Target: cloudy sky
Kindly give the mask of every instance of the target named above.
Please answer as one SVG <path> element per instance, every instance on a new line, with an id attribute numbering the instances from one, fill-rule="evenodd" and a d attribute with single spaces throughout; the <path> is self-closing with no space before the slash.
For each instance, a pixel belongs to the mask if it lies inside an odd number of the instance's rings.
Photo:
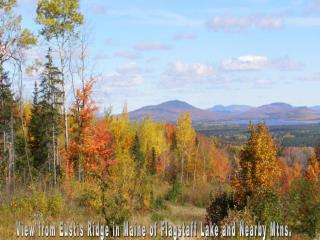
<path id="1" fill-rule="evenodd" d="M 91 44 L 89 51 L 94 71 L 100 75 L 95 87 L 94 98 L 101 108 L 112 105 L 115 113 L 119 112 L 126 100 L 130 111 L 145 105 L 160 103 L 164 101 L 176 99 L 182 100 L 201 108 L 207 108 L 217 104 L 240 104 L 259 105 L 274 102 L 285 102 L 295 105 L 320 105 L 320 0 L 244 0 L 240 1 L 228 0 L 219 1 L 215 0 L 159 0 L 155 1 L 143 0 L 82 0 L 81 7 L 85 17 Z M 23 16 L 23 24 L 36 32 L 40 28 L 34 23 L 36 0 L 19 0 L 19 10 Z"/>

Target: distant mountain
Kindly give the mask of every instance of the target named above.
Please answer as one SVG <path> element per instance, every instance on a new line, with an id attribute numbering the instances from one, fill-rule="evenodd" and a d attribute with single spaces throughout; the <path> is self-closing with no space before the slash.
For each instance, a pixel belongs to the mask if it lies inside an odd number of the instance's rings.
<path id="1" fill-rule="evenodd" d="M 258 120 L 262 120 L 275 119 L 293 121 L 305 121 L 320 120 L 320 114 L 313 110 L 309 108 L 305 107 L 295 107 L 291 105 L 284 103 L 272 103 L 270 104 L 261 106 L 242 113 L 241 115 L 235 116 L 235 119 Z"/>
<path id="2" fill-rule="evenodd" d="M 317 107 L 312 108 L 304 107 L 297 107 L 284 103 L 273 103 L 257 107 L 253 107 L 245 105 L 232 105 L 228 106 L 218 105 L 206 110 L 201 109 L 179 100 L 174 100 L 155 105 L 146 106 L 129 113 L 131 119 L 140 121 L 144 117 L 151 115 L 154 120 L 160 121 L 175 122 L 181 113 L 185 112 L 189 112 L 194 122 L 229 122 L 258 121 L 289 122 L 306 122 L 311 121 L 316 122 L 320 122 L 320 111 L 316 111 Z"/>
<path id="3" fill-rule="evenodd" d="M 140 121 L 142 118 L 147 116 L 151 114 L 153 119 L 159 121 L 175 122 L 181 113 L 186 112 L 190 112 L 193 121 L 210 121 L 214 119 L 216 114 L 208 111 L 197 108 L 185 102 L 177 100 L 165 102 L 158 105 L 154 105 L 146 106 L 136 110 L 129 113 L 131 119 Z"/>
<path id="4" fill-rule="evenodd" d="M 311 109 L 316 111 L 319 112 L 320 112 L 320 105 L 318 106 L 312 106 Z"/>
<path id="5" fill-rule="evenodd" d="M 208 111 L 215 112 L 233 113 L 240 112 L 244 112 L 249 110 L 253 108 L 252 106 L 244 105 L 231 105 L 227 106 L 221 105 L 216 105 L 211 108 L 207 109 Z"/>

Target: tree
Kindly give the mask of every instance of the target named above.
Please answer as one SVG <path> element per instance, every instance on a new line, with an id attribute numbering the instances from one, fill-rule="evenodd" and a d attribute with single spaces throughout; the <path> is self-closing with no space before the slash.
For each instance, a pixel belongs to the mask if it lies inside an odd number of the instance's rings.
<path id="1" fill-rule="evenodd" d="M 185 177 L 184 174 L 186 167 L 190 161 L 194 156 L 195 150 L 195 137 L 196 135 L 194 130 L 192 126 L 192 121 L 190 115 L 190 113 L 184 113 L 180 115 L 181 116 L 177 119 L 176 130 L 176 134 L 177 148 L 178 154 L 180 158 L 180 164 L 181 184 L 182 184 Z M 188 179 L 188 174 L 187 176 L 187 181 Z"/>
<path id="2" fill-rule="evenodd" d="M 141 171 L 139 170 L 143 167 L 145 158 L 143 153 L 141 149 L 140 142 L 137 132 L 136 135 L 135 135 L 131 149 L 132 156 L 136 163 L 137 169 L 137 171 Z"/>
<path id="3" fill-rule="evenodd" d="M 1 138 L 0 140 L 2 144 L 0 151 L 1 176 L 5 176 L 5 179 L 1 180 L 6 181 L 7 189 L 10 192 L 11 184 L 11 180 L 13 175 L 14 161 L 15 160 L 14 153 L 15 153 L 14 148 L 15 135 L 13 131 L 14 117 L 14 113 L 13 111 L 15 102 L 10 88 L 11 84 L 8 77 L 8 74 L 3 72 L 3 69 L 0 64 L 0 73 L 1 71 L 0 78 L 0 134 Z"/>
<path id="4" fill-rule="evenodd" d="M 30 31 L 21 27 L 21 16 L 17 15 L 14 10 L 16 4 L 16 0 L 2 0 L 0 3 L 0 78 L 2 82 L 2 86 L 4 86 L 4 79 L 8 79 L 8 70 L 14 69 L 18 69 L 19 74 L 13 76 L 19 76 L 19 80 L 18 84 L 19 88 L 19 97 L 17 103 L 15 103 L 15 107 L 11 109 L 11 113 L 10 120 L 4 120 L 11 122 L 11 136 L 16 134 L 15 130 L 20 130 L 21 134 L 19 132 L 19 138 L 22 137 L 22 142 L 21 142 L 25 157 L 28 164 L 28 170 L 30 179 L 32 180 L 32 174 L 28 155 L 27 142 L 23 114 L 22 89 L 22 66 L 24 59 L 24 50 L 29 48 L 30 46 L 35 45 L 37 40 Z M 10 178 L 12 173 L 15 177 L 16 156 L 17 157 L 15 146 L 17 147 L 14 143 L 14 138 L 12 137 L 10 155 L 11 161 L 7 162 L 13 166 L 6 166 L 11 172 L 8 177 Z M 15 79 L 12 77 L 11 82 Z M 18 116 L 18 120 L 14 118 Z M 14 127 L 15 123 L 17 127 Z"/>
<path id="5" fill-rule="evenodd" d="M 31 117 L 30 122 L 28 127 L 29 131 L 29 144 L 31 152 L 33 159 L 33 165 L 38 171 L 43 168 L 45 163 L 47 163 L 48 159 L 48 149 L 47 147 L 49 139 L 46 130 L 46 125 L 43 121 L 41 107 L 39 103 L 39 97 L 38 99 L 39 91 L 37 82 L 35 82 L 33 102 L 32 104 Z"/>
<path id="6" fill-rule="evenodd" d="M 42 25 L 41 34 L 49 42 L 54 39 L 58 47 L 59 56 L 60 60 L 60 69 L 62 82 L 63 92 L 63 100 L 64 122 L 65 151 L 67 149 L 69 140 L 68 133 L 68 124 L 66 102 L 66 92 L 65 87 L 66 73 L 65 69 L 66 65 L 66 58 L 67 54 L 66 52 L 67 42 L 77 33 L 76 28 L 83 23 L 83 15 L 79 11 L 79 0 L 39 0 L 37 8 L 37 16 L 36 21 Z"/>
<path id="7" fill-rule="evenodd" d="M 41 75 L 41 81 L 39 91 L 36 84 L 35 88 L 32 115 L 29 128 L 30 128 L 30 143 L 36 169 L 43 168 L 45 164 L 47 164 L 48 173 L 53 173 L 53 181 L 55 185 L 57 182 L 57 174 L 60 167 L 60 163 L 59 144 L 58 137 L 61 132 L 61 115 L 62 95 L 63 97 L 61 74 L 57 67 L 54 65 L 51 54 L 51 50 L 50 47 L 46 56 L 47 61 L 44 66 L 44 69 Z"/>
<path id="8" fill-rule="evenodd" d="M 238 200 L 240 205 L 246 204 L 246 199 L 254 194 L 259 190 L 260 192 L 272 190 L 280 174 L 277 159 L 277 153 L 275 144 L 273 142 L 272 137 L 269 133 L 265 123 L 261 123 L 256 126 L 250 124 L 249 127 L 250 136 L 248 141 L 241 152 L 240 155 L 239 169 L 237 174 L 236 185 L 238 192 Z"/>
<path id="9" fill-rule="evenodd" d="M 91 98 L 92 87 L 94 83 L 94 79 L 92 79 L 86 83 L 84 89 L 80 90 L 78 88 L 75 102 L 72 108 L 72 116 L 74 117 L 74 121 L 71 129 L 72 139 L 68 148 L 67 166 L 68 176 L 73 176 L 75 171 L 77 173 L 77 177 L 79 181 L 83 178 L 83 168 L 84 158 L 86 151 L 86 139 L 90 138 L 91 130 L 91 126 L 93 123 L 94 117 L 94 113 L 97 109 L 97 108 Z M 76 119 L 77 117 L 79 103 L 82 107 L 79 114 L 79 120 Z"/>
<path id="10" fill-rule="evenodd" d="M 315 238 L 318 233 L 319 235 L 320 227 L 320 192 L 319 188 L 316 183 L 305 178 L 299 178 L 294 180 L 291 187 L 289 192 L 288 207 L 288 217 L 287 221 L 292 230 L 298 233 L 304 233 L 308 234 L 311 238 Z"/>
<path id="11" fill-rule="evenodd" d="M 320 161 L 317 159 L 316 150 L 311 156 L 308 163 L 307 168 L 306 174 L 308 179 L 315 182 L 319 182 L 320 178 Z"/>

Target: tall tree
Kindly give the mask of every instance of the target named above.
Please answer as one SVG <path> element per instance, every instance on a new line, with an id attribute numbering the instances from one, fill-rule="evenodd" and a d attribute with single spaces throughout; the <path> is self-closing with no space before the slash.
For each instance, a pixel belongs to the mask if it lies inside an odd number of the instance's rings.
<path id="1" fill-rule="evenodd" d="M 57 173 L 60 168 L 59 155 L 59 144 L 58 137 L 61 131 L 61 109 L 63 93 L 62 86 L 61 74 L 57 67 L 54 66 L 51 54 L 51 50 L 50 47 L 46 56 L 47 61 L 44 66 L 44 69 L 41 76 L 40 89 L 35 88 L 31 120 L 30 125 L 31 147 L 35 165 L 36 168 L 43 168 L 45 164 L 47 166 L 48 172 L 53 174 L 53 181 L 55 185 L 57 181 Z"/>
<path id="2" fill-rule="evenodd" d="M 68 153 L 67 170 L 69 171 L 69 175 L 73 176 L 75 171 L 79 182 L 83 177 L 83 168 L 85 153 L 86 145 L 86 139 L 90 137 L 91 126 L 93 123 L 94 117 L 94 113 L 97 109 L 97 108 L 91 98 L 91 93 L 94 82 L 93 79 L 87 82 L 83 90 L 78 89 L 76 99 L 71 111 L 74 118 L 71 129 L 72 139 L 68 148 Z M 79 103 L 82 107 L 80 111 L 79 118 L 80 116 L 80 122 L 76 119 Z"/>
<path id="3" fill-rule="evenodd" d="M 19 76 L 19 95 L 18 108 L 16 108 L 19 118 L 20 129 L 22 130 L 22 135 L 24 147 L 24 152 L 28 165 L 28 170 L 30 179 L 32 179 L 30 164 L 28 155 L 27 142 L 26 136 L 23 116 L 22 87 L 22 64 L 24 60 L 24 50 L 28 48 L 32 45 L 36 44 L 36 39 L 30 31 L 21 27 L 21 16 L 17 15 L 14 10 L 16 6 L 16 0 L 1 0 L 0 3 L 0 78 L 3 84 L 4 79 L 8 78 L 9 71 L 13 69 L 18 69 L 19 74 L 17 75 L 12 74 L 12 76 Z M 15 161 L 16 157 L 14 149 L 11 153 L 13 163 L 12 163 L 15 168 Z M 11 114 L 11 120 L 15 119 L 12 116 L 15 114 Z M 15 133 L 10 134 L 14 135 Z M 13 150 L 14 148 L 12 144 Z M 14 168 L 13 173 L 14 175 Z M 13 127 L 13 121 L 12 124 Z"/>
<path id="4" fill-rule="evenodd" d="M 0 78 L 0 134 L 1 140 L 0 138 L 1 143 L 0 156 L 1 172 L 1 176 L 7 177 L 1 181 L 6 181 L 7 189 L 10 190 L 12 175 L 13 175 L 14 155 L 14 135 L 12 131 L 13 127 L 13 115 L 14 101 L 13 94 L 10 88 L 11 83 L 9 81 L 8 74 L 4 72 L 0 64 L 0 73 L 1 71 Z"/>
<path id="5" fill-rule="evenodd" d="M 180 115 L 180 116 L 177 120 L 176 133 L 176 137 L 178 154 L 180 158 L 180 164 L 181 172 L 180 170 L 181 179 L 181 183 L 183 183 L 184 177 L 185 179 L 184 173 L 188 164 L 193 156 L 194 156 L 196 143 L 195 145 L 196 136 L 195 131 L 192 126 L 192 121 L 190 115 L 190 113 L 184 113 Z M 188 181 L 188 176 L 186 176 L 186 177 Z"/>
<path id="6" fill-rule="evenodd" d="M 263 123 L 261 123 L 256 126 L 250 124 L 249 127 L 250 136 L 248 141 L 245 145 L 243 149 L 240 154 L 240 162 L 239 171 L 237 177 L 237 184 L 239 196 L 240 205 L 245 203 L 247 197 L 252 195 L 258 191 L 262 192 L 272 190 L 280 174 L 279 166 L 277 160 L 277 152 L 276 147 L 266 125 Z"/>
<path id="7" fill-rule="evenodd" d="M 41 33 L 45 38 L 48 41 L 54 40 L 58 48 L 59 55 L 60 61 L 60 67 L 63 90 L 63 101 L 64 123 L 65 150 L 67 149 L 69 140 L 68 133 L 68 119 L 66 103 L 66 88 L 65 90 L 66 74 L 67 48 L 67 42 L 77 34 L 77 27 L 83 23 L 83 16 L 80 12 L 80 7 L 79 0 L 39 0 L 37 8 L 37 22 L 42 25 Z"/>

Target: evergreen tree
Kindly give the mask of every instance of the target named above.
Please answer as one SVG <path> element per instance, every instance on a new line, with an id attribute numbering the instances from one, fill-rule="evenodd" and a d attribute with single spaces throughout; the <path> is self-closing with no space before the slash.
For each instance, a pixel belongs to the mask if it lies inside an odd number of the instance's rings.
<path id="1" fill-rule="evenodd" d="M 13 95 L 10 88 L 11 85 L 9 81 L 8 74 L 4 70 L 0 64 L 0 140 L 1 144 L 0 153 L 0 177 L 3 179 L 0 179 L 0 186 L 2 185 L 1 182 L 7 181 L 7 187 L 10 183 L 10 179 L 12 175 L 13 159 L 14 159 L 13 155 L 14 153 L 13 149 L 13 145 L 14 137 L 12 133 L 12 120 L 13 112 L 12 112 L 14 101 Z"/>
<path id="2" fill-rule="evenodd" d="M 51 49 L 49 48 L 48 53 L 46 57 L 47 61 L 44 66 L 44 70 L 41 77 L 40 88 L 35 85 L 34 98 L 33 102 L 32 115 L 29 128 L 30 130 L 31 151 L 34 159 L 34 166 L 38 169 L 47 169 L 49 173 L 53 174 L 54 182 L 55 184 L 57 180 L 57 174 L 60 168 L 59 165 L 58 136 L 61 132 L 61 109 L 63 93 L 62 86 L 61 74 L 58 69 L 54 65 L 51 54 Z"/>
<path id="3" fill-rule="evenodd" d="M 33 102 L 31 113 L 31 117 L 29 125 L 29 142 L 31 153 L 33 157 L 33 166 L 38 170 L 43 168 L 48 156 L 48 150 L 47 145 L 49 140 L 46 131 L 46 127 L 45 122 L 43 118 L 43 114 L 41 106 L 40 106 L 38 97 L 39 93 L 38 87 L 36 82 L 35 82 Z"/>
<path id="4" fill-rule="evenodd" d="M 0 141 L 1 145 L 0 152 L 0 187 L 2 182 L 6 181 L 7 189 L 9 191 L 14 188 L 15 184 L 16 168 L 20 169 L 24 164 L 23 160 L 25 144 L 24 146 L 23 136 L 20 134 L 21 126 L 19 119 L 18 104 L 11 89 L 11 83 L 7 72 L 4 71 L 0 64 Z"/>
<path id="5" fill-rule="evenodd" d="M 132 155 L 133 159 L 136 161 L 136 165 L 138 169 L 139 170 L 144 164 L 144 156 L 142 151 L 141 149 L 140 142 L 137 132 L 134 138 L 131 150 Z"/>

